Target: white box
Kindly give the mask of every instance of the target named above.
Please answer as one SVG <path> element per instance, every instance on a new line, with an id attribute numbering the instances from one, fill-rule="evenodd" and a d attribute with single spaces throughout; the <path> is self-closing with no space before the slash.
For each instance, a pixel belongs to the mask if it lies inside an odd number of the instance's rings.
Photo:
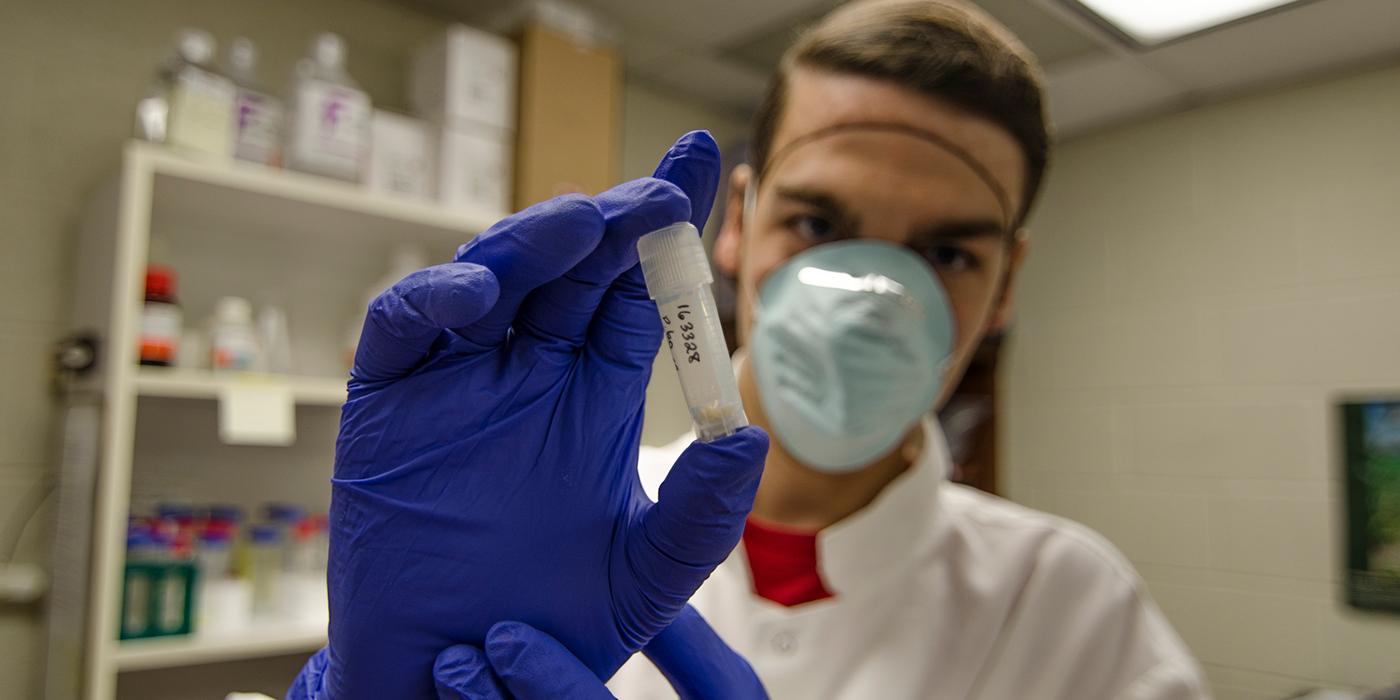
<path id="1" fill-rule="evenodd" d="M 428 199 L 434 190 L 432 181 L 433 167 L 432 131 L 427 123 L 421 120 L 376 109 L 371 119 L 371 143 L 363 180 L 372 191 L 413 196 Z"/>
<path id="2" fill-rule="evenodd" d="M 438 201 L 448 208 L 466 209 L 493 214 L 503 214 L 510 211 L 513 169 L 514 131 L 480 126 L 443 127 L 439 132 Z"/>
<path id="3" fill-rule="evenodd" d="M 410 101 L 419 116 L 443 126 L 453 127 L 475 125 L 509 129 L 515 128 L 517 67 L 517 50 L 513 42 L 494 34 L 460 25 L 453 25 L 433 42 L 421 48 L 415 56 L 410 77 Z"/>

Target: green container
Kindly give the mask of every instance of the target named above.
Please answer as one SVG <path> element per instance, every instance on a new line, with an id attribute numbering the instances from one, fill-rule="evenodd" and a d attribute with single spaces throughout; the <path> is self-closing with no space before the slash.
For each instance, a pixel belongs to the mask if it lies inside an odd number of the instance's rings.
<path id="1" fill-rule="evenodd" d="M 190 562 L 143 562 L 128 563 L 125 567 L 119 638 L 123 640 L 189 634 L 192 629 L 194 592 L 197 575 L 195 566 Z"/>

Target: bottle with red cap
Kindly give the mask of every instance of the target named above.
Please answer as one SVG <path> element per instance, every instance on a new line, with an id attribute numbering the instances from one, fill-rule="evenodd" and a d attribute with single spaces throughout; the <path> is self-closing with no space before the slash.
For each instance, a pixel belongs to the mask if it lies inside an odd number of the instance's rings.
<path id="1" fill-rule="evenodd" d="M 176 276 L 173 269 L 159 265 L 151 265 L 147 268 L 145 286 L 145 301 L 141 318 L 140 333 L 139 360 L 141 365 L 169 366 L 173 365 L 182 330 L 182 312 L 176 298 Z"/>

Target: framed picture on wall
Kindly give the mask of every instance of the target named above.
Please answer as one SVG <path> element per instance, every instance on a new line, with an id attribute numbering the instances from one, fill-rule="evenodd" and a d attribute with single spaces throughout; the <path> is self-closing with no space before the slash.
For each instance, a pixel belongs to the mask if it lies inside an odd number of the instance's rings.
<path id="1" fill-rule="evenodd" d="M 1349 603 L 1358 608 L 1400 612 L 1400 393 L 1387 398 L 1348 399 L 1341 403 L 1343 445 L 1342 454 L 1345 472 L 1347 528 L 1347 598 Z"/>

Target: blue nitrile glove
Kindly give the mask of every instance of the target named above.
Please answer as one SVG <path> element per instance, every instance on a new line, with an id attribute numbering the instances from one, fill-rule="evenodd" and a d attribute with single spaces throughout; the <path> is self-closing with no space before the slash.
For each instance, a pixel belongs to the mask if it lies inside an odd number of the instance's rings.
<path id="1" fill-rule="evenodd" d="M 639 486 L 636 465 L 645 390 L 662 335 L 658 315 L 636 264 L 636 238 L 681 219 L 703 226 L 719 176 L 718 150 L 708 134 L 692 132 L 673 145 L 654 177 L 630 182 L 592 198 L 574 195 L 547 201 L 503 220 L 459 250 L 455 262 L 413 273 L 370 304 L 338 437 L 331 513 L 329 646 L 309 662 L 288 696 L 318 698 L 432 698 L 432 667 L 439 652 L 455 644 L 483 644 L 492 623 L 515 619 L 551 634 L 599 678 L 607 678 L 632 654 L 670 624 L 693 592 L 738 541 L 760 475 L 768 438 L 755 428 L 709 444 L 695 443 L 681 456 L 661 489 L 661 505 L 653 505 Z"/>
<path id="2" fill-rule="evenodd" d="M 453 646 L 439 655 L 433 671 L 439 700 L 500 700 L 603 699 L 614 698 L 599 679 L 555 639 L 527 625 L 516 622 L 502 622 L 489 629 L 484 649 L 466 645 Z M 756 700 L 768 697 L 750 665 L 727 646 L 692 607 L 687 606 L 673 624 L 654 638 L 644 651 L 671 682 L 681 700 L 717 699 Z"/>

